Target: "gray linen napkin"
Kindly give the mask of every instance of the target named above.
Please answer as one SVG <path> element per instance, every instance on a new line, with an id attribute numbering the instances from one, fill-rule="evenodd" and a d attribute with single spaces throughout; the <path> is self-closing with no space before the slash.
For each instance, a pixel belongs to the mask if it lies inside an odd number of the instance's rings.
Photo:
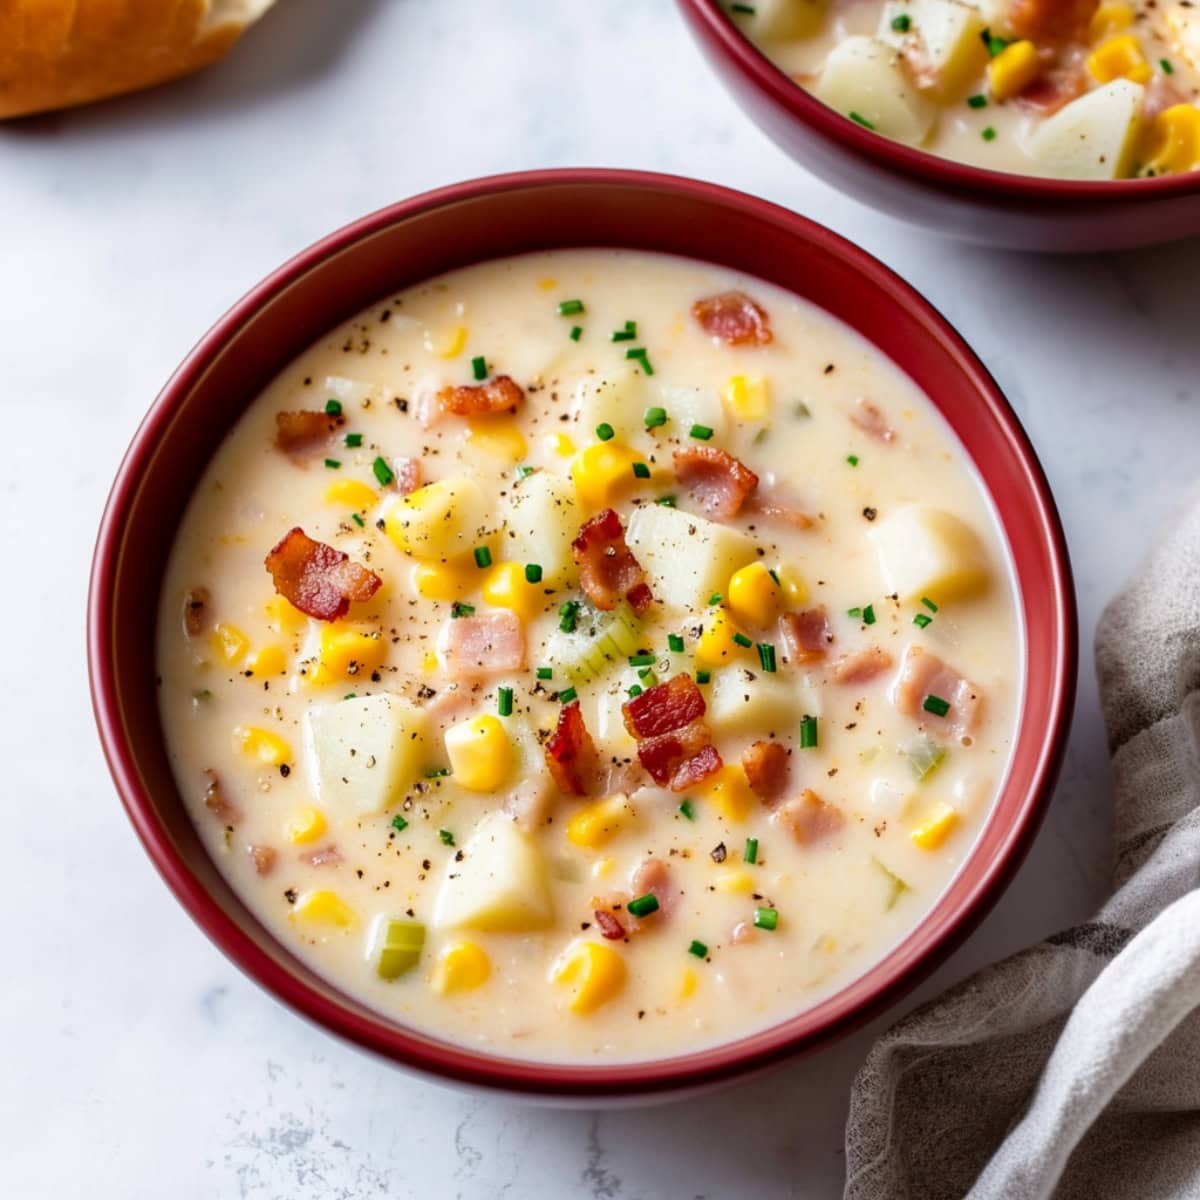
<path id="1" fill-rule="evenodd" d="M 1196 1200 L 1200 1195 L 1200 745 L 1200 506 L 1186 517 L 1100 619 L 1094 654 L 1116 783 L 1116 860 L 1113 896 L 1093 919 L 987 968 L 905 1018 L 876 1043 L 854 1084 L 847 1130 L 847 1200 L 1104 1200 Z"/>

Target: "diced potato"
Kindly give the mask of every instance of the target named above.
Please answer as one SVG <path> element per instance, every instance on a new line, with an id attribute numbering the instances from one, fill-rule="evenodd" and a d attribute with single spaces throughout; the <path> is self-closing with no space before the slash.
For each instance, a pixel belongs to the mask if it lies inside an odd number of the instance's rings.
<path id="1" fill-rule="evenodd" d="M 753 40 L 787 40 L 807 37 L 817 32 L 827 12 L 827 0 L 755 0 L 752 14 L 739 14 L 739 25 Z"/>
<path id="2" fill-rule="evenodd" d="M 649 576 L 652 591 L 656 599 L 675 609 L 689 611 L 704 607 L 710 595 L 723 590 L 730 576 L 740 568 L 756 558 L 756 546 L 752 539 L 738 531 L 681 510 L 659 505 L 643 505 L 631 515 L 626 532 L 626 542 Z"/>
<path id="3" fill-rule="evenodd" d="M 760 737 L 770 734 L 785 735 L 798 730 L 802 716 L 820 716 L 820 699 L 816 690 L 781 675 L 769 675 L 757 670 L 732 667 L 714 673 L 707 716 L 715 732 L 721 735 L 755 734 Z"/>
<path id="4" fill-rule="evenodd" d="M 927 136 L 936 114 L 936 106 L 911 83 L 901 67 L 898 51 L 873 37 L 851 36 L 840 41 L 828 55 L 815 91 L 820 100 L 845 115 L 854 114 L 882 134 L 904 142 L 919 143 Z"/>
<path id="5" fill-rule="evenodd" d="M 928 69 L 934 78 L 922 88 L 942 103 L 959 99 L 977 78 L 987 61 L 988 52 L 982 38 L 986 23 L 977 10 L 957 0 L 891 0 L 883 7 L 878 35 L 881 41 L 899 47 L 914 39 L 919 47 L 917 54 L 922 70 Z M 909 30 L 905 33 L 893 28 L 893 21 L 903 14 L 909 17 Z"/>
<path id="6" fill-rule="evenodd" d="M 317 792 L 325 809 L 351 818 L 385 811 L 415 781 L 426 765 L 427 716 L 421 709 L 398 696 L 382 694 L 348 699 L 308 709 L 307 718 L 310 745 L 315 759 Z"/>
<path id="7" fill-rule="evenodd" d="M 1081 179 L 1112 179 L 1128 176 L 1133 165 L 1140 114 L 1145 94 L 1144 86 L 1125 79 L 1116 79 L 1106 85 L 1086 93 L 1043 121 L 1030 138 L 1029 147 L 1034 159 L 1057 176 Z"/>
<path id="8" fill-rule="evenodd" d="M 1168 43 L 1194 68 L 1200 71 L 1200 8 L 1191 5 L 1187 6 L 1178 3 L 1170 6 L 1166 11 L 1163 18 Z"/>
<path id="9" fill-rule="evenodd" d="M 441 480 L 417 489 L 407 496 L 398 498 L 389 505 L 384 514 L 385 528 L 389 537 L 400 550 L 419 558 L 445 561 L 468 553 L 485 541 L 497 525 L 492 518 L 493 503 L 474 480 L 461 477 Z"/>
<path id="10" fill-rule="evenodd" d="M 624 724 L 622 705 L 629 698 L 624 688 L 619 690 L 611 689 L 601 694 L 597 701 L 596 719 L 594 727 L 594 737 L 606 756 L 632 757 L 636 750 L 636 742 Z"/>
<path id="11" fill-rule="evenodd" d="M 433 924 L 440 928 L 469 928 L 481 931 L 522 932 L 546 928 L 554 921 L 547 866 L 537 843 L 502 812 L 495 811 L 482 818 L 463 850 L 462 860 L 450 859 L 437 899 Z"/>
<path id="12" fill-rule="evenodd" d="M 503 512 L 505 531 L 501 542 L 503 558 L 524 564 L 537 564 L 541 566 L 545 583 L 550 586 L 568 580 L 575 572 L 571 544 L 584 518 L 575 496 L 575 490 L 570 479 L 542 469 L 526 477 L 509 489 Z"/>
<path id="13" fill-rule="evenodd" d="M 714 390 L 691 387 L 663 387 L 658 404 L 667 411 L 669 425 L 665 428 L 677 436 L 686 440 L 693 425 L 706 426 L 714 431 L 709 444 L 719 443 L 728 431 L 728 420 L 721 396 Z"/>
<path id="14" fill-rule="evenodd" d="M 886 592 L 897 594 L 903 603 L 927 597 L 937 603 L 971 596 L 984 590 L 989 582 L 990 570 L 985 547 L 971 528 L 950 512 L 923 505 L 910 505 L 898 509 L 874 529 L 870 535 L 877 551 Z"/>
<path id="15" fill-rule="evenodd" d="M 648 387 L 644 376 L 630 366 L 623 364 L 618 368 L 600 375 L 585 378 L 577 387 L 574 408 L 580 439 L 585 443 L 594 439 L 596 428 L 603 423 L 610 424 L 619 440 L 627 441 L 633 439 L 645 429 L 644 416 L 646 408 L 659 402 Z"/>

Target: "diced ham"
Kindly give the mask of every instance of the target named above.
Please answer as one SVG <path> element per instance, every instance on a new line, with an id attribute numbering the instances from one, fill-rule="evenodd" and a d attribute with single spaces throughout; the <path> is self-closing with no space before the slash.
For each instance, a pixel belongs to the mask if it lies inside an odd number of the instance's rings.
<path id="1" fill-rule="evenodd" d="M 645 739 L 676 731 L 704 716 L 706 706 L 703 695 L 691 676 L 681 672 L 668 680 L 644 691 L 621 706 L 627 731 L 636 739 Z"/>
<path id="2" fill-rule="evenodd" d="M 737 515 L 758 486 L 759 477 L 735 457 L 720 449 L 706 445 L 697 445 L 674 451 L 673 462 L 677 479 L 699 502 L 709 517 L 718 520 L 727 520 Z"/>
<path id="3" fill-rule="evenodd" d="M 758 346 L 767 345 L 773 340 L 768 313 L 744 292 L 732 290 L 696 301 L 691 310 L 693 317 L 710 337 L 731 346 L 753 345 Z"/>
<path id="4" fill-rule="evenodd" d="M 787 790 L 790 774 L 789 757 L 786 749 L 781 743 L 759 739 L 743 752 L 741 762 L 751 790 L 767 804 L 775 804 Z"/>
<path id="5" fill-rule="evenodd" d="M 610 940 L 619 940 L 625 938 L 626 932 L 622 924 L 612 912 L 604 908 L 595 908 L 594 913 L 595 920 L 603 938 Z"/>
<path id="6" fill-rule="evenodd" d="M 801 794 L 787 801 L 776 810 L 771 819 L 777 825 L 790 834 L 795 841 L 802 845 L 810 845 L 840 831 L 845 823 L 845 816 L 839 809 L 825 802 L 811 789 L 805 789 Z"/>
<path id="7" fill-rule="evenodd" d="M 206 782 L 204 797 L 205 806 L 224 826 L 236 826 L 241 820 L 242 814 L 237 806 L 227 798 L 217 775 L 213 770 L 207 769 L 203 772 Z"/>
<path id="8" fill-rule="evenodd" d="M 850 417 L 851 422 L 862 431 L 884 443 L 891 443 L 896 437 L 895 431 L 889 424 L 881 409 L 871 401 L 860 397 L 857 401 L 856 406 Z"/>
<path id="9" fill-rule="evenodd" d="M 482 615 L 451 618 L 444 623 L 439 639 L 439 650 L 448 674 L 454 679 L 466 679 L 513 672 L 523 668 L 525 659 L 525 636 L 520 619 L 512 611 L 501 611 Z"/>
<path id="10" fill-rule="evenodd" d="M 423 480 L 423 467 L 420 458 L 402 456 L 394 459 L 392 464 L 394 479 L 390 486 L 402 496 L 407 496 L 422 486 Z"/>
<path id="11" fill-rule="evenodd" d="M 661 859 L 652 857 L 646 859 L 635 871 L 631 880 L 631 890 L 634 898 L 649 894 L 654 895 L 658 901 L 659 907 L 654 916 L 666 918 L 675 907 L 679 894 L 679 888 L 672 882 L 670 867 Z"/>
<path id="12" fill-rule="evenodd" d="M 301 528 L 295 527 L 266 555 L 265 564 L 273 578 L 276 590 L 296 608 L 314 618 L 327 621 L 335 620 L 347 612 L 351 602 L 368 600 L 383 583 L 375 573 L 349 559 L 346 554 L 307 536 Z"/>
<path id="13" fill-rule="evenodd" d="M 711 733 L 704 721 L 698 721 L 680 730 L 644 740 L 638 744 L 638 759 L 658 786 L 665 786 L 676 792 L 682 792 L 721 769 L 722 761 L 719 753 L 711 743 Z"/>
<path id="14" fill-rule="evenodd" d="M 338 865 L 343 861 L 343 857 L 337 847 L 331 844 L 300 854 L 300 861 L 307 865 L 315 867 Z"/>
<path id="15" fill-rule="evenodd" d="M 556 729 L 545 744 L 544 751 L 548 768 L 560 791 L 568 795 L 584 796 L 592 793 L 597 781 L 599 762 L 595 744 L 585 725 L 579 701 L 573 701 L 560 709 Z"/>
<path id="16" fill-rule="evenodd" d="M 1085 32 L 1099 5 L 1099 0 L 1009 0 L 1007 17 L 1008 24 L 1017 37 L 1039 42 L 1063 42 L 1075 40 Z"/>
<path id="17" fill-rule="evenodd" d="M 632 794 L 645 782 L 645 775 L 637 759 L 623 758 L 611 758 L 605 766 L 605 777 L 602 784 L 602 790 L 605 795 L 611 795 L 615 793 Z"/>
<path id="18" fill-rule="evenodd" d="M 830 667 L 830 677 L 834 682 L 846 684 L 858 684 L 868 682 L 892 667 L 893 661 L 892 655 L 879 646 L 871 646 L 842 655 Z"/>
<path id="19" fill-rule="evenodd" d="M 911 645 L 906 652 L 894 690 L 893 700 L 898 710 L 919 720 L 932 731 L 943 731 L 960 738 L 970 734 L 979 719 L 982 698 L 980 692 L 973 684 L 934 655 L 919 646 Z M 950 706 L 945 716 L 941 716 L 925 707 L 928 697 L 947 702 Z"/>
<path id="20" fill-rule="evenodd" d="M 277 860 L 277 852 L 273 847 L 262 845 L 250 845 L 247 850 L 254 864 L 256 873 L 261 877 L 268 875 L 273 869 Z"/>
<path id="21" fill-rule="evenodd" d="M 1044 72 L 1013 99 L 1013 103 L 1018 107 L 1042 117 L 1050 116 L 1081 95 L 1087 87 L 1087 74 L 1082 64 L 1056 66 Z"/>
<path id="22" fill-rule="evenodd" d="M 644 571 L 626 542 L 620 518 L 613 509 L 606 509 L 584 523 L 572 544 L 573 560 L 580 570 L 580 586 L 594 606 L 609 612 L 624 598 L 637 616 L 643 615 L 654 600 Z"/>
<path id="23" fill-rule="evenodd" d="M 753 505 L 753 511 L 770 521 L 787 525 L 795 529 L 803 531 L 811 529 L 816 524 L 812 516 L 798 508 L 770 502 L 759 501 Z"/>
<path id="24" fill-rule="evenodd" d="M 183 607 L 183 623 L 186 634 L 190 637 L 195 637 L 204 632 L 208 625 L 208 607 L 212 599 L 207 588 L 198 587 L 189 590 L 185 596 Z"/>
<path id="25" fill-rule="evenodd" d="M 447 386 L 437 391 L 436 400 L 442 411 L 461 416 L 481 416 L 515 412 L 523 403 L 525 396 L 523 389 L 508 375 L 500 375 L 480 384 L 471 386 Z"/>
<path id="26" fill-rule="evenodd" d="M 345 422 L 343 414 L 314 410 L 277 411 L 275 418 L 276 423 L 275 446 L 299 464 L 324 454 L 333 437 Z"/>
<path id="27" fill-rule="evenodd" d="M 780 630 L 789 662 L 800 664 L 816 662 L 825 658 L 829 646 L 834 640 L 824 605 L 801 611 L 785 613 L 780 619 Z"/>

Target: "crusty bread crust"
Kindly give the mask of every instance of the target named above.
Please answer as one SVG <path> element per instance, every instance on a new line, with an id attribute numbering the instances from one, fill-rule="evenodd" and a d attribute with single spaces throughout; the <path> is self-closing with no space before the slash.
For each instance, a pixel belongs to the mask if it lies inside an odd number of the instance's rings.
<path id="1" fill-rule="evenodd" d="M 274 0 L 0 0 L 0 119 L 72 106 L 154 85 L 201 68 L 222 56 L 248 26 L 270 7 Z"/>

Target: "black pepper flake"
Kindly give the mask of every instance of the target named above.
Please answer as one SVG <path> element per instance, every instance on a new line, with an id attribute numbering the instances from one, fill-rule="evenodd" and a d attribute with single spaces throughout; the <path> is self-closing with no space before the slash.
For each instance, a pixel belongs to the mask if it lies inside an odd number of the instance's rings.
<path id="1" fill-rule="evenodd" d="M 725 861 L 727 856 L 727 849 L 724 842 L 720 842 L 710 851 L 710 856 L 715 863 L 721 863 Z"/>
<path id="2" fill-rule="evenodd" d="M 866 520 L 870 522 L 875 520 L 878 514 L 877 509 L 871 506 L 863 507 L 862 515 Z"/>
<path id="3" fill-rule="evenodd" d="M 291 772 L 291 767 L 286 763 L 280 765 L 280 773 L 282 777 L 287 778 Z"/>
<path id="4" fill-rule="evenodd" d="M 298 897 L 298 894 L 294 888 L 288 888 L 284 893 L 285 900 L 290 904 L 295 904 Z"/>

